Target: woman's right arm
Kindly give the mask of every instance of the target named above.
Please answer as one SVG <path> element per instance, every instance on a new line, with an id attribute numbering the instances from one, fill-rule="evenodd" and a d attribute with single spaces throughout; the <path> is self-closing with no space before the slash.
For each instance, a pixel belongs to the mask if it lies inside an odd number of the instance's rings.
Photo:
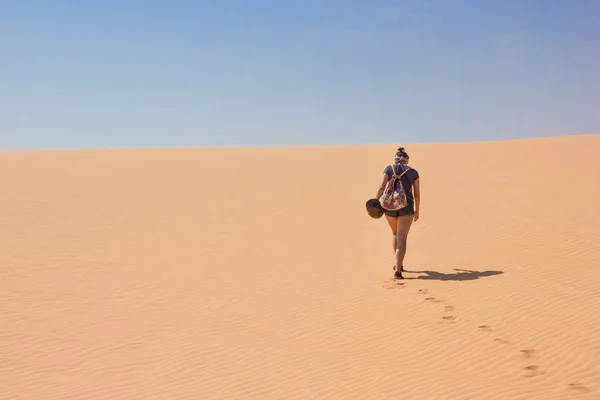
<path id="1" fill-rule="evenodd" d="M 420 204 L 420 178 L 418 178 L 414 181 L 413 186 L 413 192 L 415 203 L 415 214 L 414 219 L 415 223 L 419 218 Z"/>

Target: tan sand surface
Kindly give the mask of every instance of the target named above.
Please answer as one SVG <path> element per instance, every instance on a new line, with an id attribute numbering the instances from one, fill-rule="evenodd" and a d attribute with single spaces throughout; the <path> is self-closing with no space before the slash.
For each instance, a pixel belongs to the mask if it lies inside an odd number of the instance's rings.
<path id="1" fill-rule="evenodd" d="M 375 194 L 382 172 L 398 145 L 267 148 L 139 149 L 0 153 L 0 400 L 262 399 L 382 400 L 387 399 L 600 399 L 600 134 L 566 137 L 481 143 L 405 145 L 422 179 L 422 218 L 414 225 L 409 238 L 405 281 L 391 281 L 394 260 L 389 229 L 384 219 L 369 219 L 363 203 Z"/>

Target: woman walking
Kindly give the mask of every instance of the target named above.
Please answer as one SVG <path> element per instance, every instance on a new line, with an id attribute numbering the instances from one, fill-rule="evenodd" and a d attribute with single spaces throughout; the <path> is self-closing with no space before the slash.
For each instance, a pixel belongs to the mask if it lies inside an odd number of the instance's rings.
<path id="1" fill-rule="evenodd" d="M 399 178 L 395 184 L 401 184 L 406 196 L 406 201 L 407 205 L 397 210 L 390 210 L 384 209 L 384 214 L 393 234 L 393 247 L 396 258 L 394 278 L 403 279 L 402 271 L 404 270 L 403 263 L 405 257 L 407 246 L 407 239 L 412 223 L 419 219 L 420 201 L 420 184 L 418 171 L 408 165 L 409 157 L 404 148 L 400 147 L 397 151 L 394 158 L 394 163 L 384 168 L 383 179 L 377 192 L 376 199 L 380 199 L 384 192 L 389 181 L 394 175 Z"/>

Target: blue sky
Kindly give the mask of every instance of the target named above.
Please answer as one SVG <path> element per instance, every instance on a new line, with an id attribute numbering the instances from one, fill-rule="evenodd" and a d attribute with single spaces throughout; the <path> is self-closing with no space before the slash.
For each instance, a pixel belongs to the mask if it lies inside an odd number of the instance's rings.
<path id="1" fill-rule="evenodd" d="M 55 1 L 0 0 L 0 150 L 66 149 L 108 147 L 240 146 L 480 141 L 600 132 L 600 2 L 593 0 L 486 0 L 344 1 L 324 0 L 114 1 Z"/>

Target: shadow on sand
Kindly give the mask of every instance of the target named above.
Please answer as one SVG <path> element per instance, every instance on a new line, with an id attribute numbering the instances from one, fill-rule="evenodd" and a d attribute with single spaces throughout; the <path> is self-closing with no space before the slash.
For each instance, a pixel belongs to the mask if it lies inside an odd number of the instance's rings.
<path id="1" fill-rule="evenodd" d="M 430 271 L 426 270 L 422 271 L 413 271 L 405 270 L 404 273 L 414 273 L 427 274 L 416 277 L 406 276 L 405 274 L 405 279 L 437 280 L 444 281 L 458 281 L 475 280 L 484 277 L 502 274 L 505 272 L 501 271 L 496 271 L 492 270 L 486 271 L 476 271 L 460 269 L 454 269 L 457 273 L 443 273 L 435 271 Z"/>

